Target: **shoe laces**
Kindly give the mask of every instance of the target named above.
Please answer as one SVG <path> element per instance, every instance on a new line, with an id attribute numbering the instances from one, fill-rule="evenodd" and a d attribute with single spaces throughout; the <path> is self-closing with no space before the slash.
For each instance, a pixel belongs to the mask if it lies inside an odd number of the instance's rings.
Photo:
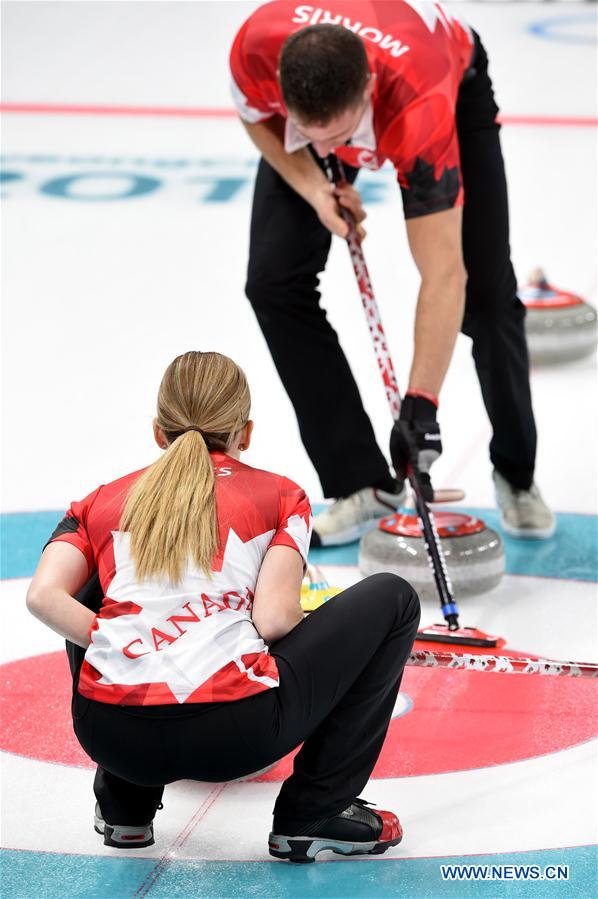
<path id="1" fill-rule="evenodd" d="M 507 499 L 510 499 L 518 505 L 528 505 L 542 500 L 538 488 L 533 482 L 529 489 L 518 488 L 509 483 L 507 480 L 501 477 L 501 480 L 497 482 L 498 491 Z"/>
<path id="2" fill-rule="evenodd" d="M 364 807 L 372 806 L 375 807 L 377 803 L 373 803 L 361 798 L 355 798 L 354 800 L 353 798 L 353 803 Z"/>
<path id="3" fill-rule="evenodd" d="M 329 513 L 333 515 L 350 505 L 359 507 L 364 505 L 365 498 L 362 491 L 359 491 L 346 497 L 342 497 L 335 499 L 328 509 Z"/>
<path id="4" fill-rule="evenodd" d="M 541 500 L 540 494 L 534 483 L 528 490 L 513 488 L 513 496 L 516 503 L 523 506 L 534 504 Z"/>

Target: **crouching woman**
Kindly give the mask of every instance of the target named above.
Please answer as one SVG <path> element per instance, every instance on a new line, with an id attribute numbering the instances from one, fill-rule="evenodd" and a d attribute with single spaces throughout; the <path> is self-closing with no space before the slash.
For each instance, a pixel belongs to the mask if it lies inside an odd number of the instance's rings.
<path id="1" fill-rule="evenodd" d="M 419 620 L 419 601 L 410 585 L 394 575 L 373 575 L 339 595 L 304 620 L 300 605 L 300 589 L 310 537 L 311 510 L 304 491 L 287 478 L 243 464 L 239 459 L 251 440 L 250 395 L 244 372 L 230 359 L 217 353 L 188 352 L 171 362 L 160 385 L 153 435 L 164 454 L 154 464 L 99 487 L 82 501 L 73 503 L 44 550 L 26 599 L 31 612 L 81 650 L 74 672 L 73 725 L 80 744 L 97 765 L 95 827 L 109 847 L 143 847 L 154 842 L 153 820 L 166 784 L 182 779 L 219 782 L 235 779 L 266 767 L 303 743 L 276 801 L 268 851 L 275 857 L 307 862 L 327 847 L 346 854 L 382 852 L 401 841 L 402 830 L 395 814 L 371 809 L 360 797 L 380 753 Z M 101 607 L 96 614 L 74 597 L 95 576 L 101 588 Z"/>

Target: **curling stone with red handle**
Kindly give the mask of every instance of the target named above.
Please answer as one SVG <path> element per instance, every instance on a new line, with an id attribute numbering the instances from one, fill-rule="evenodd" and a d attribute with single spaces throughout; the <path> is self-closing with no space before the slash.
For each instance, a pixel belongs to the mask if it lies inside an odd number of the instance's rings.
<path id="1" fill-rule="evenodd" d="M 542 269 L 537 269 L 531 275 L 528 284 L 518 290 L 519 296 L 527 309 L 525 328 L 531 363 L 551 364 L 575 360 L 589 355 L 595 351 L 597 339 L 597 314 L 594 308 L 578 296 L 550 285 Z"/>
<path id="2" fill-rule="evenodd" d="M 505 556 L 501 537 L 481 520 L 470 515 L 449 511 L 435 512 L 434 517 L 454 593 L 458 598 L 487 592 L 499 583 L 505 571 Z M 381 520 L 377 528 L 364 536 L 360 542 L 359 569 L 365 576 L 381 572 L 390 572 L 401 576 L 411 583 L 422 599 L 437 599 L 437 592 L 418 518 L 415 514 L 397 513 Z"/>

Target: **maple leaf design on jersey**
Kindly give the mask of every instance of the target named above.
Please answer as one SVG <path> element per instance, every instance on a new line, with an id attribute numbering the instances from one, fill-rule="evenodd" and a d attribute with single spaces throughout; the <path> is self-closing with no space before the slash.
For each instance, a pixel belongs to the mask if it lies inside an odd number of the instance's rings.
<path id="1" fill-rule="evenodd" d="M 436 3 L 429 0 L 404 0 L 404 2 L 414 10 L 422 20 L 430 32 L 433 33 L 439 21 L 448 33 L 451 23 L 456 22 L 462 24 L 460 18 L 451 10 L 450 12 Z"/>
<path id="2" fill-rule="evenodd" d="M 127 613 L 118 616 L 111 605 L 112 617 L 98 619 L 98 626 L 86 655 L 86 661 L 102 674 L 98 684 L 136 685 L 165 682 L 178 701 L 183 702 L 202 684 L 233 660 L 242 673 L 247 670 L 240 656 L 268 651 L 251 620 L 252 592 L 264 555 L 276 531 L 270 530 L 245 542 L 231 529 L 228 534 L 221 569 L 210 577 L 190 563 L 178 586 L 165 579 L 154 579 L 136 583 L 130 549 L 130 534 L 123 532 L 113 532 L 116 572 L 105 593 L 115 603 L 122 603 Z M 287 528 L 294 540 L 306 542 L 307 525 L 297 516 L 291 516 Z M 271 678 L 263 677 L 266 686 L 278 686 Z"/>
<path id="3" fill-rule="evenodd" d="M 425 162 L 421 157 L 417 157 L 415 164 L 410 172 L 404 173 L 408 188 L 402 188 L 403 205 L 406 218 L 413 217 L 452 208 L 457 200 L 460 188 L 460 175 L 458 166 L 452 168 L 444 167 L 440 179 L 436 177 L 434 165 Z"/>
<path id="4" fill-rule="evenodd" d="M 293 515 L 288 518 L 287 526 L 284 530 L 291 536 L 298 548 L 302 557 L 306 559 L 308 553 L 311 534 L 311 516 L 307 521 L 304 517 L 297 515 Z"/>

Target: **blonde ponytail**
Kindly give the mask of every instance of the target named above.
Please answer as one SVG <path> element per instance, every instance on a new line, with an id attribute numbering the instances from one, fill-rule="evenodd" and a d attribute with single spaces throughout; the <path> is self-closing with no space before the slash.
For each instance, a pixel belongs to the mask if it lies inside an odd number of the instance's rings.
<path id="1" fill-rule="evenodd" d="M 170 443 L 164 455 L 137 479 L 127 499 L 119 527 L 131 535 L 131 552 L 138 580 L 166 578 L 173 584 L 179 583 L 189 560 L 208 575 L 219 547 L 215 494 L 215 482 L 210 450 L 226 451 L 249 417 L 250 403 L 249 389 L 243 371 L 229 358 L 217 353 L 190 352 L 176 358 L 164 373 L 158 396 L 157 423 Z"/>

